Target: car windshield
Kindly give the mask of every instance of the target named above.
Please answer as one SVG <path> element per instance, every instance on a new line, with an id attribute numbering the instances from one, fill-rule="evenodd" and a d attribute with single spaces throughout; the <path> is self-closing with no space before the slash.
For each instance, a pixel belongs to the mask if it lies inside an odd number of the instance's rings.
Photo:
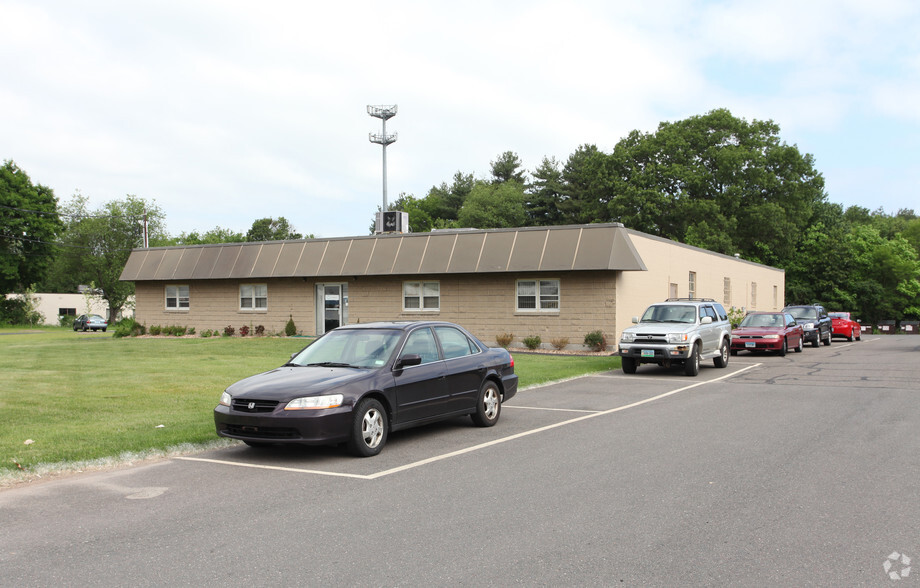
<path id="1" fill-rule="evenodd" d="M 836 313 L 828 313 L 828 316 L 832 318 L 843 319 L 849 318 L 847 313 L 842 313 L 838 312 Z"/>
<path id="2" fill-rule="evenodd" d="M 640 321 L 642 322 L 684 323 L 692 324 L 696 322 L 696 307 L 688 305 L 653 305 L 647 309 Z"/>
<path id="3" fill-rule="evenodd" d="M 796 319 L 817 319 L 817 312 L 815 308 L 811 307 L 792 307 L 785 310 Z"/>
<path id="4" fill-rule="evenodd" d="M 740 325 L 740 327 L 783 327 L 784 325 L 783 315 L 779 314 L 750 314 L 745 316 Z"/>
<path id="5" fill-rule="evenodd" d="M 386 364 L 395 349 L 400 337 L 401 331 L 393 329 L 349 329 L 331 331 L 307 347 L 290 360 L 288 365 L 299 366 L 320 366 L 370 368 L 379 368 Z"/>

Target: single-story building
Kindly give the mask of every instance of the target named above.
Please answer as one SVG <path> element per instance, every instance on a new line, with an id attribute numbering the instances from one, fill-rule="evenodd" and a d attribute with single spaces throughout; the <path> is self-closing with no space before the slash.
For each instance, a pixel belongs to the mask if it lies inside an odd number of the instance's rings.
<path id="1" fill-rule="evenodd" d="M 438 319 L 459 323 L 491 345 L 501 334 L 513 334 L 517 346 L 523 338 L 538 334 L 547 347 L 552 340 L 568 339 L 570 347 L 580 348 L 586 334 L 600 329 L 613 347 L 621 331 L 650 303 L 672 297 L 707 297 L 729 307 L 764 310 L 783 308 L 785 271 L 627 229 L 619 223 L 487 230 L 455 230 L 356 237 L 135 249 L 130 255 L 120 280 L 136 282 L 136 320 L 149 326 L 184 325 L 199 330 L 263 326 L 268 333 L 280 333 L 291 318 L 300 334 L 317 335 L 343 324 L 388 320 Z"/>
<path id="2" fill-rule="evenodd" d="M 65 321 L 72 321 L 82 314 L 97 314 L 111 321 L 110 310 L 106 301 L 98 296 L 88 296 L 78 293 L 43 293 L 33 293 L 33 300 L 35 304 L 35 310 L 42 314 L 44 319 L 42 324 L 49 325 L 58 325 Z M 8 294 L 6 298 L 22 298 L 21 294 Z"/>

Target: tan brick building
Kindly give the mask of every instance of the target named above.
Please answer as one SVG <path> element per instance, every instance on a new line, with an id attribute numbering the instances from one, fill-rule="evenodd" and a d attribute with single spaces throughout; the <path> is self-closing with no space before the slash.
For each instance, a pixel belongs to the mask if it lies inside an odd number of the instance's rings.
<path id="1" fill-rule="evenodd" d="M 267 333 L 281 333 L 290 316 L 301 334 L 315 335 L 342 324 L 389 320 L 439 319 L 459 323 L 491 345 L 501 333 L 513 333 L 516 346 L 526 336 L 539 335 L 547 347 L 551 339 L 568 338 L 571 347 L 580 348 L 586 333 L 600 328 L 613 346 L 623 328 L 650 303 L 670 297 L 710 297 L 729 307 L 766 310 L 783 308 L 784 271 L 623 228 L 620 224 L 585 225 L 488 230 L 464 230 L 312 240 L 139 249 L 132 252 L 120 279 L 136 283 L 136 319 L 148 326 L 185 325 L 200 330 L 264 326 Z"/>

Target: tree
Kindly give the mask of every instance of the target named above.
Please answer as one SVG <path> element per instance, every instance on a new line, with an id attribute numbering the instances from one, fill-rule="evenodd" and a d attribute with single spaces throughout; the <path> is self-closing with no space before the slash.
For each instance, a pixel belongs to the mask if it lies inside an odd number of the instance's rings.
<path id="1" fill-rule="evenodd" d="M 484 229 L 491 228 L 506 228 L 523 226 L 527 218 L 527 214 L 524 208 L 524 194 L 522 185 L 512 180 L 496 184 L 481 181 L 476 183 L 460 211 L 457 221 L 458 226 Z"/>
<path id="2" fill-rule="evenodd" d="M 500 183 L 508 181 L 514 181 L 522 185 L 526 184 L 524 174 L 525 173 L 521 170 L 522 164 L 517 154 L 511 151 L 505 151 L 496 160 L 491 162 L 492 183 Z"/>
<path id="3" fill-rule="evenodd" d="M 528 225 L 535 226 L 547 226 L 564 224 L 564 218 L 559 206 L 562 199 L 563 181 L 559 163 L 553 158 L 544 158 L 540 165 L 533 173 L 533 182 L 526 187 L 524 204 L 528 219 Z"/>
<path id="4" fill-rule="evenodd" d="M 582 145 L 569 157 L 562 170 L 562 193 L 558 205 L 566 223 L 585 224 L 599 222 L 607 222 L 610 218 L 608 203 L 614 192 L 610 164 L 610 157 L 601 151 L 594 145 Z"/>
<path id="5" fill-rule="evenodd" d="M 77 285 L 94 284 L 100 295 L 108 304 L 111 314 L 110 320 L 114 321 L 134 291 L 134 283 L 119 281 L 132 248 L 143 247 L 143 220 L 146 214 L 150 243 L 164 242 L 168 239 L 163 229 L 164 214 L 156 204 L 129 194 L 125 199 L 107 202 L 95 211 L 88 211 L 88 199 L 78 193 L 63 209 L 68 219 L 62 241 L 63 245 L 55 267 L 58 283 L 67 282 L 75 290 Z"/>
<path id="6" fill-rule="evenodd" d="M 229 229 L 216 226 L 215 228 L 200 234 L 196 230 L 189 233 L 183 232 L 178 237 L 169 239 L 169 245 L 190 245 L 245 242 L 247 237 L 242 233 L 233 231 Z"/>
<path id="7" fill-rule="evenodd" d="M 654 134 L 643 134 L 635 131 L 617 144 L 611 158 L 612 196 L 608 205 L 610 218 L 622 222 L 629 227 L 683 242 L 690 242 L 725 254 L 741 253 L 745 258 L 780 266 L 790 261 L 795 252 L 796 235 L 802 235 L 812 223 L 817 207 L 826 201 L 823 176 L 815 170 L 813 157 L 780 141 L 778 125 L 771 121 L 747 121 L 732 116 L 728 110 L 719 109 L 681 121 L 661 123 Z"/>
<path id="8" fill-rule="evenodd" d="M 27 174 L 10 161 L 5 161 L 0 168 L 0 298 L 5 298 L 5 294 L 15 292 L 22 293 L 29 285 L 42 282 L 53 262 L 56 242 L 63 228 L 58 209 L 58 202 L 51 189 L 41 185 L 34 185 Z"/>
<path id="9" fill-rule="evenodd" d="M 282 240 L 300 239 L 304 237 L 299 233 L 296 233 L 286 218 L 282 216 L 277 219 L 270 217 L 259 219 L 253 222 L 251 229 L 247 232 L 246 241 L 251 242 Z"/>

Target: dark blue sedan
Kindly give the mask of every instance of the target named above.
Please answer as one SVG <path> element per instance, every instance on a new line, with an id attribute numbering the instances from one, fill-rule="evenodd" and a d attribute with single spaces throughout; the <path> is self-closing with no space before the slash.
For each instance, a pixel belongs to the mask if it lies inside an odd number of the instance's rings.
<path id="1" fill-rule="evenodd" d="M 489 427 L 499 420 L 502 403 L 516 394 L 517 383 L 512 356 L 503 348 L 489 348 L 460 326 L 444 322 L 426 321 L 422 322 L 386 322 L 350 325 L 331 330 L 295 355 L 283 366 L 234 383 L 224 391 L 214 413 L 217 434 L 257 446 L 288 443 L 305 444 L 334 444 L 344 442 L 355 456 L 371 456 L 380 453 L 390 432 L 461 415 L 470 415 L 476 426 Z"/>

